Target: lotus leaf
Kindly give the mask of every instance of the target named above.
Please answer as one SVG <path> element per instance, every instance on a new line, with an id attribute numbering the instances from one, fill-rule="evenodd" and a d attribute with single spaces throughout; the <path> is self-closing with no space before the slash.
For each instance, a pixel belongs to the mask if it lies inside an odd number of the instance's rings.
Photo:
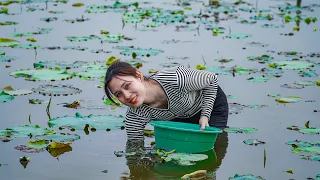
<path id="1" fill-rule="evenodd" d="M 70 36 L 66 38 L 68 39 L 67 40 L 71 42 L 75 41 L 76 42 L 87 41 L 92 40 L 98 38 L 94 36 L 86 36 L 78 37 L 74 36 Z"/>
<path id="2" fill-rule="evenodd" d="M 248 34 L 233 34 L 226 36 L 226 38 L 235 39 L 242 39 L 252 37 L 252 35 Z"/>
<path id="3" fill-rule="evenodd" d="M 90 50 L 90 52 L 95 53 L 111 53 L 111 51 L 106 51 L 102 49 L 92 49 L 94 50 Z"/>
<path id="4" fill-rule="evenodd" d="M 83 91 L 79 89 L 71 86 L 63 85 L 53 85 L 47 84 L 45 85 L 41 85 L 37 88 L 32 88 L 32 92 L 33 91 L 37 93 L 41 94 L 45 96 L 47 95 L 50 96 L 63 96 L 61 95 L 66 96 L 80 93 Z"/>
<path id="5" fill-rule="evenodd" d="M 237 99 L 239 97 L 232 95 L 227 95 L 227 98 L 230 99 Z"/>
<path id="6" fill-rule="evenodd" d="M 205 9 L 204 12 L 211 13 L 219 13 L 217 12 L 221 13 L 225 13 L 225 14 L 237 12 L 237 11 L 238 10 L 225 7 L 221 7 L 221 6 L 217 8 L 210 7 Z"/>
<path id="7" fill-rule="evenodd" d="M 315 81 L 317 86 L 320 86 L 320 80 L 317 80 Z"/>
<path id="8" fill-rule="evenodd" d="M 224 131 L 230 133 L 252 133 L 257 131 L 257 129 L 255 128 L 244 128 L 232 127 L 228 127 L 230 128 L 225 128 Z"/>
<path id="9" fill-rule="evenodd" d="M 62 14 L 66 12 L 64 11 L 48 11 L 48 13 L 55 14 Z"/>
<path id="10" fill-rule="evenodd" d="M 310 57 L 315 57 L 320 58 L 320 52 L 313 52 L 306 55 Z"/>
<path id="11" fill-rule="evenodd" d="M 281 87 L 291 89 L 301 89 L 305 87 L 303 86 L 298 86 L 292 85 L 284 84 L 279 87 Z"/>
<path id="12" fill-rule="evenodd" d="M 231 68 L 231 71 L 235 74 L 239 75 L 250 74 L 255 71 L 251 69 L 247 69 L 243 67 L 239 66 L 235 66 Z"/>
<path id="13" fill-rule="evenodd" d="M 314 77 L 318 76 L 318 75 L 315 70 L 309 69 L 301 69 L 303 70 L 298 70 L 298 74 L 302 77 Z"/>
<path id="14" fill-rule="evenodd" d="M 57 133 L 53 130 L 50 130 L 46 128 L 41 128 L 37 125 L 33 126 L 26 125 L 24 126 L 17 126 L 5 129 L 6 130 L 0 130 L 0 136 L 4 137 L 17 138 L 22 138 L 40 135 L 48 135 Z"/>
<path id="15" fill-rule="evenodd" d="M 84 68 L 92 70 L 99 70 L 103 69 L 106 70 L 106 66 L 95 64 L 86 64 L 88 65 L 83 65 L 82 68 Z"/>
<path id="16" fill-rule="evenodd" d="M 5 55 L 5 51 L 0 50 L 0 57 Z"/>
<path id="17" fill-rule="evenodd" d="M 148 57 L 150 56 L 154 56 L 160 53 L 163 53 L 164 51 L 156 49 L 149 48 L 149 49 L 136 48 L 132 48 L 128 47 L 129 48 L 125 48 L 122 52 L 121 50 L 120 54 L 125 55 L 132 55 L 134 52 L 136 55 L 137 56 L 141 56 L 145 57 L 144 56 Z"/>
<path id="18" fill-rule="evenodd" d="M 39 153 L 45 151 L 44 149 L 39 149 L 27 146 L 28 145 L 18 145 L 20 146 L 15 146 L 14 149 L 27 153 Z"/>
<path id="19" fill-rule="evenodd" d="M 7 8 L 0 8 L 0 14 L 8 14 L 9 9 Z"/>
<path id="20" fill-rule="evenodd" d="M 30 49 L 36 49 L 40 47 L 38 45 L 30 44 L 16 44 L 11 46 L 13 48 Z"/>
<path id="21" fill-rule="evenodd" d="M 293 148 L 292 151 L 294 153 L 298 153 L 302 152 L 309 153 L 320 154 L 320 146 L 313 146 L 309 147 L 301 147 Z"/>
<path id="22" fill-rule="evenodd" d="M 243 24 L 251 24 L 249 25 L 255 24 L 258 22 L 256 21 L 250 21 L 243 19 L 239 21 L 238 22 L 238 23 Z"/>
<path id="23" fill-rule="evenodd" d="M 185 174 L 185 175 L 181 177 L 181 180 L 201 179 L 207 179 L 207 171 L 205 170 L 198 170 L 191 173 L 187 174 Z"/>
<path id="24" fill-rule="evenodd" d="M 114 103 L 109 99 L 104 100 L 104 104 L 109 105 L 116 106 L 120 106 L 121 104 L 121 103 L 116 101 L 116 98 L 112 99 L 116 102 L 116 104 Z"/>
<path id="25" fill-rule="evenodd" d="M 2 89 L 6 94 L 14 96 L 27 95 L 32 93 L 33 92 L 29 90 L 17 89 L 12 88 L 10 85 L 8 86 L 3 89 Z"/>
<path id="26" fill-rule="evenodd" d="M 70 19 L 65 19 L 64 21 L 71 23 L 80 22 L 84 22 L 89 20 L 91 19 L 87 18 L 81 17 L 82 18 Z"/>
<path id="27" fill-rule="evenodd" d="M 62 48 L 64 49 L 62 50 L 75 50 L 84 51 L 88 49 L 87 47 L 73 46 L 67 46 Z"/>
<path id="28" fill-rule="evenodd" d="M 14 45 L 21 43 L 20 42 L 16 40 L 5 38 L 0 38 L 0 47 L 10 47 Z"/>
<path id="29" fill-rule="evenodd" d="M 263 178 L 259 176 L 255 176 L 251 174 L 240 175 L 236 174 L 234 177 L 229 177 L 229 180 L 264 180 Z"/>
<path id="30" fill-rule="evenodd" d="M 282 95 L 278 94 L 268 94 L 269 97 L 280 97 Z"/>
<path id="31" fill-rule="evenodd" d="M 67 80 L 73 77 L 75 75 L 73 74 L 69 74 L 66 70 L 64 71 L 57 70 L 43 69 L 33 70 L 29 69 L 23 70 L 24 69 L 20 70 L 9 73 L 9 75 L 17 78 L 18 77 L 23 77 L 26 79 L 24 80 L 33 81 L 50 81 L 63 80 Z"/>
<path id="32" fill-rule="evenodd" d="M 134 7 L 138 8 L 139 4 L 138 2 L 130 3 L 122 3 L 118 1 L 117 1 L 111 6 L 106 6 L 106 8 L 116 9 L 121 8 L 127 9 L 127 8 L 131 7 L 135 6 Z"/>
<path id="33" fill-rule="evenodd" d="M 289 141 L 285 143 L 288 145 L 290 145 L 294 147 L 311 147 L 317 142 L 308 142 L 296 140 L 294 141 Z"/>
<path id="34" fill-rule="evenodd" d="M 68 69 L 77 68 L 87 64 L 87 62 L 81 61 L 76 61 L 71 64 L 72 63 L 68 63 L 64 61 L 38 61 L 40 62 L 33 63 L 33 65 L 35 69 L 40 68 L 51 68 Z"/>
<path id="35" fill-rule="evenodd" d="M 313 155 L 300 155 L 298 156 L 302 159 L 314 161 L 320 161 L 320 155 L 315 156 Z M 320 179 L 320 176 L 319 177 Z"/>
<path id="36" fill-rule="evenodd" d="M 250 43 L 246 43 L 246 45 L 256 47 L 265 47 L 270 46 L 268 44 L 257 42 L 248 42 Z"/>
<path id="37" fill-rule="evenodd" d="M 165 68 L 170 67 L 172 67 L 181 65 L 183 65 L 177 62 L 168 62 L 166 63 L 161 63 L 160 65 Z"/>
<path id="38" fill-rule="evenodd" d="M 0 26 L 4 26 L 17 25 L 18 23 L 19 22 L 10 21 L 6 21 L 4 22 L 0 22 Z"/>
<path id="39" fill-rule="evenodd" d="M 143 25 L 144 27 L 149 28 L 155 28 L 161 26 L 161 24 L 154 23 L 151 23 Z"/>
<path id="40" fill-rule="evenodd" d="M 18 57 L 14 56 L 0 56 L 0 61 L 3 62 L 11 62 L 11 61 L 16 59 Z"/>
<path id="41" fill-rule="evenodd" d="M 241 112 L 245 107 L 245 105 L 243 105 L 236 103 L 229 103 L 229 114 L 237 114 Z"/>
<path id="42" fill-rule="evenodd" d="M 246 57 L 249 59 L 247 60 L 253 61 L 257 61 L 255 60 L 259 61 L 262 61 L 267 62 L 273 60 L 273 57 L 271 57 L 268 55 L 263 55 L 261 56 L 252 56 Z"/>
<path id="43" fill-rule="evenodd" d="M 294 126 L 287 127 L 287 129 L 292 130 L 297 130 L 301 129 L 297 126 L 293 125 Z"/>
<path id="44" fill-rule="evenodd" d="M 250 19 L 257 20 L 273 20 L 274 18 L 269 14 L 262 14 L 258 13 L 260 14 L 253 16 L 250 17 Z"/>
<path id="45" fill-rule="evenodd" d="M 3 91 L 0 93 L 0 103 L 6 103 L 4 102 L 10 101 L 14 99 L 14 96 L 8 94 Z"/>
<path id="46" fill-rule="evenodd" d="M 224 34 L 225 29 L 223 28 L 218 28 L 220 27 L 216 28 L 213 28 L 212 30 L 213 36 L 218 36 L 220 34 Z"/>
<path id="47" fill-rule="evenodd" d="M 320 128 L 305 128 L 303 129 L 299 129 L 299 132 L 305 134 L 320 134 Z"/>
<path id="48" fill-rule="evenodd" d="M 306 69 L 314 66 L 314 64 L 307 61 L 279 61 L 269 64 L 269 67 L 273 68 L 286 69 Z"/>
<path id="49" fill-rule="evenodd" d="M 72 151 L 72 146 L 71 148 L 70 143 L 53 142 L 49 144 L 47 149 L 51 156 L 56 157 L 57 157 L 65 153 L 65 152 L 69 152 Z"/>
<path id="50" fill-rule="evenodd" d="M 282 74 L 285 72 L 283 70 L 271 68 L 262 68 L 261 71 L 263 74 L 273 75 L 277 75 Z"/>
<path id="51" fill-rule="evenodd" d="M 247 79 L 248 81 L 253 82 L 266 82 L 271 79 L 268 77 L 263 76 L 259 76 L 257 77 L 251 77 Z"/>
<path id="52" fill-rule="evenodd" d="M 46 140 L 60 142 L 72 142 L 76 140 L 80 139 L 80 136 L 76 134 L 62 133 L 55 133 L 57 134 L 41 135 L 35 136 L 36 139 L 41 140 Z"/>
<path id="53" fill-rule="evenodd" d="M 257 140 L 258 139 L 246 139 L 248 140 L 244 140 L 243 142 L 248 145 L 255 145 L 256 146 L 260 144 L 265 144 L 265 142 Z"/>
<path id="54" fill-rule="evenodd" d="M 29 99 L 29 104 L 41 104 L 45 103 L 45 101 L 44 100 L 36 99 Z M 46 103 L 47 103 L 48 102 L 46 102 Z"/>
<path id="55" fill-rule="evenodd" d="M 215 59 L 215 61 L 217 61 L 221 63 L 226 63 L 231 62 L 234 60 L 232 59 L 227 59 L 224 58 L 220 59 Z"/>
<path id="56" fill-rule="evenodd" d="M 76 73 L 76 75 L 83 79 L 87 80 L 91 80 L 96 78 L 100 78 L 105 76 L 106 70 L 104 69 L 90 69 L 80 72 Z"/>
<path id="57" fill-rule="evenodd" d="M 262 27 L 265 28 L 284 28 L 284 25 L 268 24 L 263 24 Z"/>
<path id="58" fill-rule="evenodd" d="M 233 73 L 228 69 L 227 69 L 224 67 L 223 66 L 219 67 L 213 66 L 215 67 L 208 67 L 207 66 L 206 71 L 212 72 L 219 75 L 229 75 Z"/>
<path id="59" fill-rule="evenodd" d="M 246 107 L 251 108 L 256 108 L 257 109 L 262 108 L 268 106 L 266 105 L 262 105 L 255 104 L 251 105 L 247 105 Z"/>
<path id="60" fill-rule="evenodd" d="M 275 99 L 275 101 L 279 102 L 280 103 L 294 103 L 298 102 L 302 100 L 302 98 L 298 96 L 287 96 L 285 97 L 280 97 Z"/>
<path id="61" fill-rule="evenodd" d="M 239 10 L 246 12 L 248 12 L 253 13 L 251 12 L 258 13 L 263 13 L 272 11 L 269 9 L 257 9 L 250 7 L 245 7 L 243 8 L 239 8 Z"/>
<path id="62" fill-rule="evenodd" d="M 202 161 L 208 158 L 208 156 L 204 154 L 197 154 L 179 153 L 170 153 L 163 159 L 167 162 L 172 161 L 172 160 L 180 165 L 185 166 L 193 165 L 198 161 Z"/>
<path id="63" fill-rule="evenodd" d="M 50 127 L 59 128 L 73 128 L 77 130 L 83 130 L 87 123 L 88 124 L 90 128 L 94 128 L 97 130 L 115 129 L 119 129 L 124 126 L 123 120 L 125 119 L 121 116 L 103 115 L 93 116 L 95 115 L 83 116 L 78 113 L 77 112 L 75 116 L 67 116 L 50 119 L 48 123 Z"/>
<path id="64" fill-rule="evenodd" d="M 312 86 L 316 85 L 316 83 L 312 81 L 296 81 L 293 83 L 298 85 L 305 86 Z"/>
<path id="65" fill-rule="evenodd" d="M 105 9 L 87 9 L 86 8 L 85 13 L 106 13 L 109 11 Z"/>
<path id="66" fill-rule="evenodd" d="M 123 17 L 122 20 L 123 22 L 128 23 L 141 23 L 143 19 L 140 17 Z"/>
<path id="67" fill-rule="evenodd" d="M 56 21 L 59 19 L 56 17 L 44 17 L 46 18 L 42 18 L 39 20 L 49 22 Z"/>
<path id="68" fill-rule="evenodd" d="M 171 24 L 184 22 L 185 18 L 183 15 L 163 15 L 165 16 L 161 16 L 154 18 L 152 18 L 152 22 L 158 23 Z"/>

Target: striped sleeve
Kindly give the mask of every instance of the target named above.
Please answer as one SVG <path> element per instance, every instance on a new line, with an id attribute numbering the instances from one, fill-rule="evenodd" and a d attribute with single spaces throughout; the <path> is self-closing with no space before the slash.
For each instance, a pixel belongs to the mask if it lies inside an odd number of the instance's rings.
<path id="1" fill-rule="evenodd" d="M 199 70 L 188 68 L 182 67 L 184 66 L 179 66 L 177 70 L 178 81 L 179 87 L 181 90 L 190 91 L 202 90 L 203 98 L 201 116 L 206 116 L 210 121 L 210 116 L 213 108 L 217 93 L 218 87 L 218 76 L 213 73 L 206 71 Z"/>
<path id="2" fill-rule="evenodd" d="M 144 129 L 147 124 L 150 120 L 150 119 L 137 114 L 129 110 L 128 110 L 125 117 L 125 121 L 127 137 L 128 140 L 144 140 Z"/>

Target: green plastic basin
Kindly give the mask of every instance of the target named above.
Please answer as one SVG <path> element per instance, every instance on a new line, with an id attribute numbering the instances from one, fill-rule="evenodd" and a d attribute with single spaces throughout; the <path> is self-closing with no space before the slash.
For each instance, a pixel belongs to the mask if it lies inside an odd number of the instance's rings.
<path id="1" fill-rule="evenodd" d="M 154 131 L 156 147 L 159 148 L 169 150 L 175 150 L 175 152 L 182 152 L 193 153 L 204 152 L 209 150 L 213 148 L 218 134 L 223 132 L 222 130 L 214 127 L 206 127 L 205 130 L 200 130 L 200 124 L 195 124 L 178 122 L 164 121 L 152 121 L 150 124 L 154 127 Z"/>

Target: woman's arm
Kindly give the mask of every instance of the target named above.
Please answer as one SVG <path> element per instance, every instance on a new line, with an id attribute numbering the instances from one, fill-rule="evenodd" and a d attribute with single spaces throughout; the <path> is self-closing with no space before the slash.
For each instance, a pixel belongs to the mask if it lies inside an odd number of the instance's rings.
<path id="1" fill-rule="evenodd" d="M 201 114 L 202 118 L 210 120 L 210 116 L 213 108 L 217 93 L 218 87 L 218 76 L 213 73 L 207 71 L 199 70 L 188 68 L 182 67 L 184 66 L 179 66 L 177 69 L 178 83 L 181 90 L 191 91 L 202 90 L 203 96 L 204 97 Z"/>
<path id="2" fill-rule="evenodd" d="M 126 127 L 127 139 L 130 140 L 144 140 L 144 131 L 145 127 L 149 121 L 149 119 L 144 117 L 141 117 L 140 115 L 130 112 L 132 111 L 127 111 L 125 118 L 126 118 L 125 123 Z"/>

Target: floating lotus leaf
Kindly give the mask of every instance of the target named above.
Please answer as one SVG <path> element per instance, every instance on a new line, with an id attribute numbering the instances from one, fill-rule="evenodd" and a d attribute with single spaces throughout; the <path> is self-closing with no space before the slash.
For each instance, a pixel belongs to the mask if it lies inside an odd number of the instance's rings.
<path id="1" fill-rule="evenodd" d="M 91 80 L 96 78 L 100 78 L 105 76 L 106 70 L 104 69 L 87 69 L 89 70 L 84 70 L 86 71 L 76 73 L 76 75 L 83 79 L 87 80 Z"/>
<path id="2" fill-rule="evenodd" d="M 48 11 L 48 13 L 55 14 L 62 14 L 66 12 L 64 11 L 54 11 L 50 10 L 52 11 Z"/>
<path id="3" fill-rule="evenodd" d="M 6 130 L 0 130 L 0 137 L 18 138 L 33 137 L 39 135 L 48 135 L 57 133 L 53 130 L 50 130 L 46 128 L 41 128 L 37 125 L 33 126 L 26 125 L 24 126 L 17 126 L 5 129 Z"/>
<path id="4" fill-rule="evenodd" d="M 223 66 L 219 67 L 213 66 L 215 67 L 208 67 L 207 66 L 206 71 L 212 72 L 219 75 L 229 75 L 233 73 L 228 69 L 227 69 L 224 67 Z"/>
<path id="5" fill-rule="evenodd" d="M 62 48 L 64 49 L 62 50 L 73 50 L 84 51 L 88 49 L 87 47 L 73 46 L 67 46 Z"/>
<path id="6" fill-rule="evenodd" d="M 187 174 L 186 174 L 181 177 L 181 180 L 188 180 L 193 179 L 191 180 L 196 179 L 207 179 L 207 171 L 205 170 L 198 170 L 191 173 Z"/>
<path id="7" fill-rule="evenodd" d="M 273 57 L 271 57 L 268 55 L 264 55 L 260 56 L 250 56 L 246 58 L 250 61 L 262 61 L 267 62 L 273 60 Z"/>
<path id="8" fill-rule="evenodd" d="M 144 20 L 140 17 L 123 17 L 122 20 L 124 23 L 140 23 Z"/>
<path id="9" fill-rule="evenodd" d="M 0 56 L 0 61 L 3 62 L 11 62 L 11 61 L 16 59 L 18 57 L 14 56 Z"/>
<path id="10" fill-rule="evenodd" d="M 109 11 L 105 9 L 87 9 L 86 8 L 85 13 L 106 13 Z"/>
<path id="11" fill-rule="evenodd" d="M 76 61 L 72 63 L 68 63 L 64 61 L 38 61 L 40 62 L 33 63 L 33 65 L 35 69 L 40 68 L 51 68 L 68 69 L 77 68 L 87 64 L 87 62 L 81 61 Z"/>
<path id="12" fill-rule="evenodd" d="M 3 92 L 4 92 L 9 95 L 15 96 L 19 96 L 24 95 L 32 94 L 32 91 L 28 90 L 19 89 L 15 89 L 10 86 L 5 87 L 3 90 L 2 88 Z"/>
<path id="13" fill-rule="evenodd" d="M 215 59 L 215 61 L 217 61 L 221 63 L 226 63 L 231 62 L 234 60 L 232 59 L 227 59 L 224 58 L 220 59 Z"/>
<path id="14" fill-rule="evenodd" d="M 21 43 L 19 41 L 12 39 L 4 38 L 0 38 L 0 47 L 11 47 L 12 46 Z"/>
<path id="15" fill-rule="evenodd" d="M 252 105 L 248 105 L 245 107 L 258 109 L 261 108 L 265 107 L 268 105 L 264 105 L 254 104 Z"/>
<path id="16" fill-rule="evenodd" d="M 285 72 L 279 69 L 269 68 L 270 67 L 266 68 L 262 68 L 261 71 L 263 74 L 272 75 L 277 75 L 282 74 Z"/>
<path id="17" fill-rule="evenodd" d="M 270 46 L 268 44 L 257 42 L 248 42 L 250 43 L 246 43 L 246 45 L 254 47 L 265 47 Z"/>
<path id="18" fill-rule="evenodd" d="M 248 38 L 253 36 L 249 34 L 232 34 L 227 36 L 226 37 L 226 38 L 235 39 L 243 39 Z"/>
<path id="19" fill-rule="evenodd" d="M 136 67 L 141 64 L 146 63 L 146 61 L 139 59 L 129 59 L 124 61 L 130 64 L 134 67 Z"/>
<path id="20" fill-rule="evenodd" d="M 73 74 L 69 74 L 66 70 L 64 71 L 57 70 L 43 69 L 35 70 L 28 69 L 24 70 L 20 70 L 9 73 L 9 75 L 17 78 L 18 77 L 23 77 L 26 79 L 24 80 L 33 81 L 52 81 L 63 80 L 67 80 L 73 77 L 75 75 Z"/>
<path id="21" fill-rule="evenodd" d="M 72 42 L 75 41 L 76 42 L 87 41 L 92 40 L 97 38 L 94 36 L 84 36 L 80 37 L 72 36 L 68 36 L 70 37 L 66 37 L 68 41 Z"/>
<path id="22" fill-rule="evenodd" d="M 59 19 L 56 17 L 46 17 L 44 18 L 39 19 L 42 21 L 49 22 L 56 21 Z"/>
<path id="23" fill-rule="evenodd" d="M 163 159 L 167 162 L 172 161 L 177 164 L 182 166 L 186 166 L 195 165 L 196 162 L 198 161 L 202 161 L 208 158 L 208 156 L 204 154 L 197 154 L 179 153 L 170 153 Z"/>
<path id="24" fill-rule="evenodd" d="M 269 78 L 271 77 L 260 76 L 256 76 L 258 77 L 251 77 L 247 79 L 248 81 L 253 82 L 266 82 L 271 79 Z"/>
<path id="25" fill-rule="evenodd" d="M 314 64 L 307 61 L 279 61 L 269 64 L 269 67 L 273 68 L 284 69 L 306 69 L 314 66 Z"/>
<path id="26" fill-rule="evenodd" d="M 239 75 L 252 74 L 250 73 L 255 72 L 251 69 L 247 69 L 243 67 L 239 66 L 235 66 L 231 68 L 231 71 L 236 74 Z"/>
<path id="27" fill-rule="evenodd" d="M 105 6 L 106 8 L 117 9 L 122 8 L 126 9 L 130 7 L 135 7 L 137 8 L 139 4 L 138 2 L 130 3 L 122 3 L 118 1 L 117 1 L 111 6 Z"/>
<path id="28" fill-rule="evenodd" d="M 47 149 L 51 156 L 56 157 L 57 157 L 67 152 L 68 152 L 72 151 L 72 146 L 71 148 L 70 143 L 66 143 L 56 142 L 55 141 L 49 144 Z"/>
<path id="29" fill-rule="evenodd" d="M 106 72 L 106 69 L 107 71 L 106 66 L 97 64 L 86 64 L 88 65 L 83 65 L 82 68 L 84 68 L 92 70 L 105 70 Z"/>
<path id="30" fill-rule="evenodd" d="M 225 13 L 225 14 L 237 12 L 237 10 L 235 9 L 233 9 L 225 7 L 220 6 L 220 7 L 217 8 L 209 7 L 204 10 L 204 12 L 211 13 Z"/>
<path id="31" fill-rule="evenodd" d="M 143 25 L 144 27 L 149 28 L 155 28 L 161 26 L 161 24 L 154 23 L 151 23 Z"/>
<path id="32" fill-rule="evenodd" d="M 17 25 L 18 23 L 19 22 L 10 21 L 6 21 L 4 22 L 0 22 L 0 26 L 4 26 Z"/>
<path id="33" fill-rule="evenodd" d="M 303 86 L 299 86 L 301 85 L 297 86 L 293 85 L 284 84 L 279 87 L 281 87 L 291 89 L 301 89 L 305 87 Z"/>
<path id="34" fill-rule="evenodd" d="M 320 128 L 305 128 L 303 129 L 299 129 L 299 132 L 305 134 L 320 134 Z"/>
<path id="35" fill-rule="evenodd" d="M 312 52 L 306 55 L 310 57 L 315 57 L 320 58 L 320 52 Z"/>
<path id="36" fill-rule="evenodd" d="M 86 124 L 88 124 L 90 128 L 95 128 L 96 130 L 117 129 L 124 127 L 124 118 L 121 116 L 104 115 L 100 115 L 96 116 L 92 115 L 87 116 L 83 116 L 78 113 L 77 112 L 75 116 L 67 116 L 50 119 L 48 123 L 50 127 L 57 128 L 73 128 L 77 130 L 82 130 L 85 128 Z"/>
<path id="37" fill-rule="evenodd" d="M 248 12 L 253 13 L 251 12 L 258 13 L 263 13 L 272 11 L 269 9 L 258 9 L 258 10 L 254 8 L 250 7 L 242 7 L 244 8 L 239 8 L 239 10 L 246 12 Z"/>
<path id="38" fill-rule="evenodd" d="M 184 22 L 185 18 L 183 15 L 163 15 L 165 16 L 160 16 L 156 18 L 152 18 L 152 22 L 158 23 L 171 24 Z"/>
<path id="39" fill-rule="evenodd" d="M 301 147 L 293 148 L 292 151 L 294 153 L 298 153 L 302 152 L 309 153 L 320 154 L 320 146 L 313 146 L 309 147 Z"/>
<path id="40" fill-rule="evenodd" d="M 258 22 L 256 21 L 250 21 L 243 19 L 239 21 L 238 22 L 238 23 L 243 24 L 251 24 L 249 25 L 255 24 Z"/>
<path id="41" fill-rule="evenodd" d="M 230 133 L 252 133 L 257 131 L 257 129 L 255 128 L 244 128 L 232 127 L 228 127 L 230 128 L 225 128 L 224 131 Z"/>
<path id="42" fill-rule="evenodd" d="M 94 50 L 90 50 L 90 52 L 95 53 L 111 53 L 111 51 L 106 51 L 102 49 L 92 49 Z"/>
<path id="43" fill-rule="evenodd" d="M 181 63 L 175 62 L 168 62 L 166 63 L 161 63 L 160 65 L 165 68 L 170 67 L 172 67 L 182 65 Z"/>
<path id="44" fill-rule="evenodd" d="M 33 36 L 34 34 L 34 32 L 26 32 L 22 33 L 13 33 L 12 36 L 17 37 L 24 37 Z"/>
<path id="45" fill-rule="evenodd" d="M 65 19 L 64 21 L 71 23 L 79 22 L 83 22 L 91 20 L 89 19 L 91 18 L 87 18 L 81 17 L 82 18 L 70 19 Z"/>
<path id="46" fill-rule="evenodd" d="M 251 174 L 240 175 L 236 174 L 234 177 L 229 177 L 229 180 L 264 180 L 263 178 L 259 176 L 255 176 Z"/>
<path id="47" fill-rule="evenodd" d="M 14 96 L 8 94 L 3 91 L 0 93 L 0 103 L 6 103 L 4 102 L 10 101 L 14 99 Z"/>
<path id="48" fill-rule="evenodd" d="M 284 28 L 284 25 L 268 24 L 264 24 L 260 27 L 267 28 Z"/>
<path id="49" fill-rule="evenodd" d="M 36 49 L 40 47 L 40 46 L 32 44 L 16 44 L 11 46 L 13 48 L 30 49 Z"/>
<path id="50" fill-rule="evenodd" d="M 80 93 L 83 91 L 79 89 L 71 86 L 63 85 L 52 85 L 48 84 L 46 85 L 41 85 L 37 88 L 32 88 L 32 92 L 33 91 L 37 93 L 41 94 L 45 96 L 47 95 L 50 96 L 66 96 Z"/>
<path id="51" fill-rule="evenodd" d="M 217 27 L 218 28 L 213 28 L 212 30 L 213 36 L 218 36 L 220 34 L 224 34 L 225 28 Z"/>
<path id="52" fill-rule="evenodd" d="M 279 102 L 280 103 L 294 103 L 298 102 L 302 100 L 302 98 L 298 96 L 287 96 L 285 97 L 280 97 L 275 99 L 275 101 Z"/>
<path id="53" fill-rule="evenodd" d="M 29 99 L 29 104 L 40 104 L 47 103 L 50 101 L 46 101 L 38 99 Z"/>
<path id="54" fill-rule="evenodd" d="M 315 155 L 317 156 L 311 155 L 299 155 L 300 158 L 306 160 L 316 161 L 320 161 L 320 155 Z M 320 178 L 320 173 L 319 175 L 319 180 Z"/>
<path id="55" fill-rule="evenodd" d="M 294 126 L 287 127 L 287 129 L 291 130 L 295 130 L 296 131 L 300 129 L 298 126 L 292 125 Z"/>
<path id="56" fill-rule="evenodd" d="M 4 55 L 5 55 L 5 51 L 0 50 L 0 57 Z"/>
<path id="57" fill-rule="evenodd" d="M 314 77 L 318 76 L 318 75 L 315 70 L 309 69 L 302 69 L 297 71 L 300 76 L 303 77 Z"/>
<path id="58" fill-rule="evenodd" d="M 239 97 L 232 95 L 227 95 L 227 98 L 230 99 L 237 99 Z"/>
<path id="59" fill-rule="evenodd" d="M 315 82 L 311 81 L 296 81 L 293 83 L 298 85 L 305 86 L 314 86 L 317 84 Z"/>
<path id="60" fill-rule="evenodd" d="M 250 19 L 257 20 L 273 20 L 274 18 L 269 14 L 257 14 L 259 15 L 251 16 Z"/>
<path id="61" fill-rule="evenodd" d="M 278 94 L 271 94 L 273 93 L 267 95 L 270 97 L 280 97 L 282 95 Z"/>
<path id="62" fill-rule="evenodd" d="M 289 141 L 285 143 L 288 145 L 289 145 L 297 147 L 311 147 L 315 144 L 317 143 L 315 142 L 311 142 L 313 143 L 309 142 L 308 142 L 296 140 L 294 141 Z"/>
<path id="63" fill-rule="evenodd" d="M 76 134 L 62 133 L 55 133 L 57 134 L 41 135 L 35 136 L 36 139 L 41 140 L 46 140 L 60 142 L 72 142 L 76 140 L 80 139 L 80 136 Z"/>
<path id="64" fill-rule="evenodd" d="M 154 56 L 160 53 L 163 53 L 164 51 L 156 49 L 150 49 L 152 48 L 148 49 L 136 48 L 131 48 L 129 47 L 120 52 L 120 54 L 124 55 L 128 55 L 131 56 L 134 52 L 136 55 L 137 56 L 141 56 L 145 57 L 144 56 L 148 57 L 150 56 Z"/>
<path id="65" fill-rule="evenodd" d="M 27 153 L 38 153 L 46 151 L 42 148 L 38 149 L 39 148 L 30 147 L 26 145 L 18 145 L 20 146 L 15 146 L 14 149 Z"/>
<path id="66" fill-rule="evenodd" d="M 248 145 L 252 145 L 256 146 L 260 144 L 265 144 L 265 142 L 257 140 L 258 139 L 246 139 L 248 140 L 244 140 L 243 142 Z"/>

